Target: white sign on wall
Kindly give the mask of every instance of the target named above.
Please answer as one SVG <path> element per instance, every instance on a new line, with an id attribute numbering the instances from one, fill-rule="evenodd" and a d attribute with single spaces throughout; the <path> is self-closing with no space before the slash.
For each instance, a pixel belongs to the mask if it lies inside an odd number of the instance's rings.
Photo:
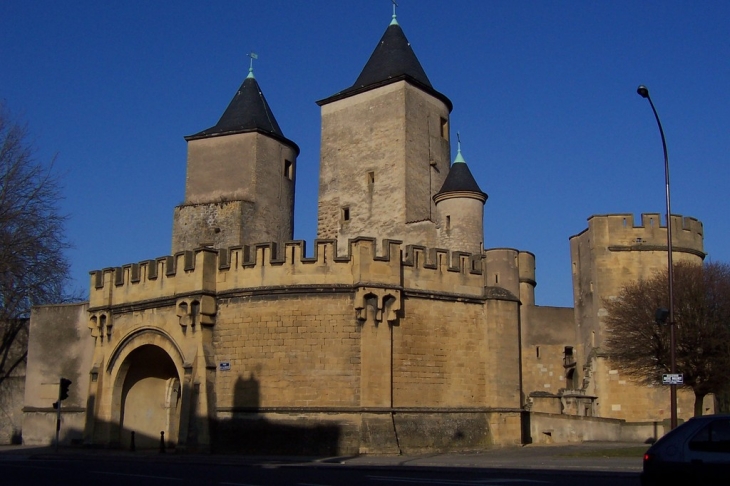
<path id="1" fill-rule="evenodd" d="M 673 374 L 662 374 L 662 385 L 683 385 L 683 373 L 677 373 Z"/>

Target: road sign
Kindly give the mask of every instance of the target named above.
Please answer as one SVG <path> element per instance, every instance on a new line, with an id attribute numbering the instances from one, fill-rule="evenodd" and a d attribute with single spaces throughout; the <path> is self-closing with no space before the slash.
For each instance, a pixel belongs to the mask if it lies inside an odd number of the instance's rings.
<path id="1" fill-rule="evenodd" d="M 678 373 L 674 374 L 662 374 L 662 385 L 683 385 L 683 373 Z"/>

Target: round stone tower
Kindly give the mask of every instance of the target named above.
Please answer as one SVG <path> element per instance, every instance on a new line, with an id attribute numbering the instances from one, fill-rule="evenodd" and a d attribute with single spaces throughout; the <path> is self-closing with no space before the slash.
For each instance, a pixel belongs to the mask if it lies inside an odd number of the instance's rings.
<path id="1" fill-rule="evenodd" d="M 483 208 L 488 196 L 479 187 L 471 173 L 462 155 L 459 142 L 456 158 L 440 191 L 433 197 L 439 217 L 439 239 L 440 245 L 451 250 L 463 251 L 478 254 L 483 251 Z"/>

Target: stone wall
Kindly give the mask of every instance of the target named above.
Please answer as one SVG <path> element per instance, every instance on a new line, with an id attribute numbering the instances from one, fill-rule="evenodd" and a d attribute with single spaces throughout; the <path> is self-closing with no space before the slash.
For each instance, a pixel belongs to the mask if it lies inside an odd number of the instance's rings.
<path id="1" fill-rule="evenodd" d="M 246 411 L 283 407 L 292 409 L 307 407 L 351 407 L 359 405 L 360 382 L 360 329 L 354 315 L 352 293 L 323 294 L 283 294 L 277 295 L 250 296 L 222 299 L 219 303 L 219 313 L 213 333 L 213 342 L 217 362 L 230 362 L 230 369 L 216 373 L 217 406 L 219 411 Z"/>
<path id="2" fill-rule="evenodd" d="M 572 348 L 571 343 L 575 342 L 575 331 L 572 308 L 543 307 L 539 306 L 523 306 L 521 310 L 522 346 L 522 371 L 523 389 L 527 395 L 535 392 L 553 394 L 557 394 L 561 389 L 570 388 L 581 389 L 581 383 L 577 380 L 568 383 L 567 375 L 573 368 L 565 365 L 573 364 L 578 357 L 574 356 L 574 362 L 566 362 L 566 345 Z"/>
<path id="3" fill-rule="evenodd" d="M 70 379 L 69 398 L 63 401 L 62 407 L 60 440 L 62 444 L 81 444 L 84 440 L 88 393 L 92 366 L 93 340 L 87 326 L 87 304 L 68 305 L 53 305 L 34 307 L 31 314 L 30 339 L 28 349 L 28 362 L 25 389 L 23 431 L 23 443 L 27 445 L 49 445 L 55 438 L 56 412 L 52 405 L 58 398 L 60 377 Z"/>
<path id="4" fill-rule="evenodd" d="M 612 363 L 609 357 L 594 357 L 593 364 L 593 380 L 596 384 L 593 393 L 601 398 L 596 402 L 597 413 L 604 417 L 612 417 L 622 419 L 631 422 L 644 422 L 668 420 L 670 416 L 670 386 L 658 385 L 644 385 L 622 372 Z M 691 389 L 677 388 L 677 417 L 682 420 L 687 420 L 694 415 L 694 395 Z M 705 414 L 714 413 L 714 397 L 710 395 L 705 397 L 703 410 Z"/>

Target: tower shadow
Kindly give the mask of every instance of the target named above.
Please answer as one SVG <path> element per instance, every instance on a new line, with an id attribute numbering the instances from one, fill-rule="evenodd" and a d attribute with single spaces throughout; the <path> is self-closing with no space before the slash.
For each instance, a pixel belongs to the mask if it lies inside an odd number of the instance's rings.
<path id="1" fill-rule="evenodd" d="M 247 378 L 239 377 L 234 385 L 234 404 L 228 418 L 219 418 L 212 423 L 211 430 L 213 453 L 228 453 L 290 455 L 336 455 L 340 453 L 341 426 L 326 421 L 322 414 L 292 407 L 265 408 L 261 406 L 260 382 L 252 371 Z M 307 416 L 306 425 L 301 424 L 303 416 Z"/>

